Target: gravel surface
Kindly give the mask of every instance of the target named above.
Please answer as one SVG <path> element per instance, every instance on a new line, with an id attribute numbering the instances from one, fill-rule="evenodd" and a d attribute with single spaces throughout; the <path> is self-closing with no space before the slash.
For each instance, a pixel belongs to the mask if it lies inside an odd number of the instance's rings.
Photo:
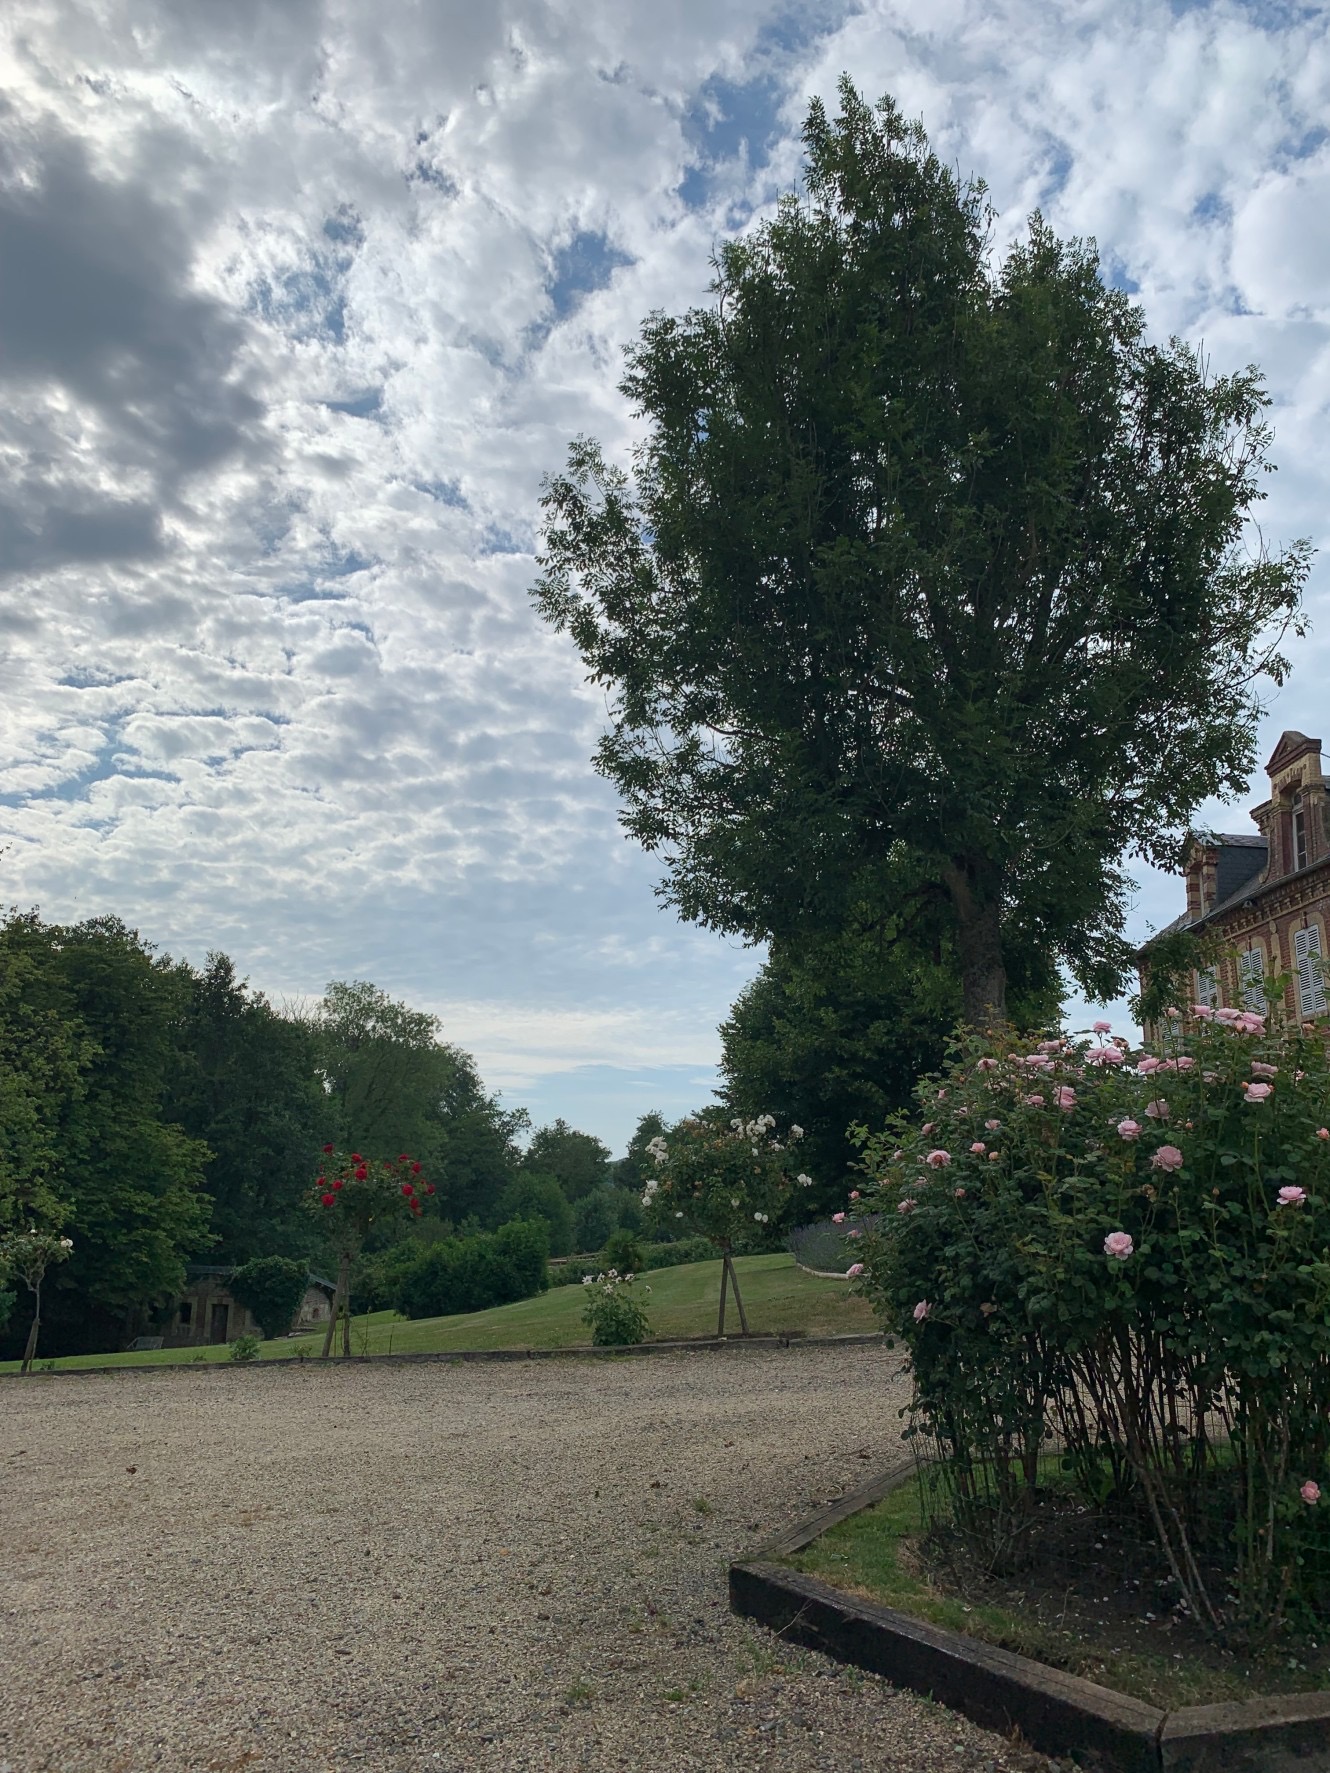
<path id="1" fill-rule="evenodd" d="M 0 1762 L 2 1773 L 310 1773 L 570 1769 L 789 1769 L 789 1773 L 1047 1767 L 940 1707 L 785 1644 L 727 1612 L 725 1565 L 816 1507 L 873 1477 L 898 1450 L 899 1358 L 878 1346 L 496 1365 L 144 1371 L 0 1382 Z"/>

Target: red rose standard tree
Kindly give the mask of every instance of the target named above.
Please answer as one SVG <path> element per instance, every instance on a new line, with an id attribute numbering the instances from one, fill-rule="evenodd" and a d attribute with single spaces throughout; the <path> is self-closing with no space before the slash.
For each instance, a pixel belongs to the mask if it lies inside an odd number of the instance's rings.
<path id="1" fill-rule="evenodd" d="M 403 1152 L 396 1160 L 369 1160 L 356 1151 L 343 1157 L 332 1144 L 323 1146 L 324 1166 L 306 1197 L 306 1205 L 330 1223 L 330 1235 L 338 1256 L 338 1275 L 333 1308 L 325 1336 L 322 1358 L 329 1356 L 339 1318 L 342 1324 L 342 1355 L 350 1357 L 350 1275 L 352 1262 L 363 1246 L 372 1227 L 394 1219 L 416 1219 L 423 1213 L 423 1199 L 435 1195 L 434 1185 L 423 1180 L 421 1164 Z"/>

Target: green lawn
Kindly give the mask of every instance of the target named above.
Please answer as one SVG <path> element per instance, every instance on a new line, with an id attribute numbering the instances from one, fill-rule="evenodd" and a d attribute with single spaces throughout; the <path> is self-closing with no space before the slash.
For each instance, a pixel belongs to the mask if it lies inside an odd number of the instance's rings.
<path id="1" fill-rule="evenodd" d="M 352 1320 L 352 1352 L 373 1354 L 521 1348 L 560 1348 L 589 1343 L 589 1332 L 581 1320 L 583 1289 L 577 1285 L 554 1288 L 537 1298 L 472 1314 L 412 1321 L 385 1311 Z M 867 1302 L 851 1294 L 846 1280 L 817 1278 L 797 1268 L 790 1253 L 738 1258 L 736 1264 L 751 1329 L 755 1332 L 799 1330 L 815 1335 L 872 1331 L 876 1326 Z M 646 1301 L 653 1339 L 715 1334 L 721 1267 L 718 1260 L 656 1271 L 644 1277 L 652 1291 Z M 228 1348 L 223 1345 L 205 1348 L 68 1357 L 55 1362 L 57 1368 L 164 1365 L 228 1359 Z M 323 1343 L 322 1334 L 264 1342 L 260 1358 L 317 1355 Z M 727 1332 L 736 1334 L 740 1326 L 731 1298 L 727 1304 Z M 0 1363 L 0 1373 L 17 1371 L 18 1362 Z"/>

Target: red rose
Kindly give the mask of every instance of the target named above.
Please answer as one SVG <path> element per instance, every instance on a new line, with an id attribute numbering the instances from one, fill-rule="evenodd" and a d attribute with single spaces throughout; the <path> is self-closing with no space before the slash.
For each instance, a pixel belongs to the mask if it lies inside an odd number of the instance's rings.
<path id="1" fill-rule="evenodd" d="M 354 1164 L 359 1164 L 364 1161 L 361 1156 L 361 1154 L 355 1153 L 351 1153 L 351 1162 Z"/>
<path id="2" fill-rule="evenodd" d="M 415 1214 L 419 1215 L 421 1212 L 420 1202 L 414 1199 L 410 1203 L 411 1209 Z"/>
<path id="3" fill-rule="evenodd" d="M 325 1207 L 329 1207 L 335 1204 L 336 1195 L 330 1192 L 322 1195 L 322 1203 Z"/>
<path id="4" fill-rule="evenodd" d="M 421 1172 L 422 1166 L 419 1162 L 413 1162 L 411 1167 L 414 1174 L 418 1174 Z"/>
<path id="5" fill-rule="evenodd" d="M 343 1180 L 340 1178 L 336 1178 L 332 1184 L 333 1191 L 339 1191 L 343 1188 L 344 1184 Z"/>
<path id="6" fill-rule="evenodd" d="M 401 1185 L 401 1192 L 404 1196 L 409 1197 L 413 1195 L 413 1186 L 409 1182 Z"/>
<path id="7" fill-rule="evenodd" d="M 427 1184 L 424 1189 L 425 1194 L 428 1196 L 432 1196 L 435 1192 L 435 1186 L 431 1184 Z"/>
<path id="8" fill-rule="evenodd" d="M 326 1180 L 324 1175 L 319 1175 L 316 1179 L 316 1186 L 323 1186 Z"/>
<path id="9" fill-rule="evenodd" d="M 367 1180 L 367 1167 L 362 1165 L 355 1170 L 355 1179 L 362 1181 Z"/>
<path id="10" fill-rule="evenodd" d="M 404 1163 L 410 1161 L 409 1154 L 403 1153 L 399 1155 L 398 1161 Z"/>
<path id="11" fill-rule="evenodd" d="M 331 1154 L 335 1150 L 334 1145 L 330 1144 L 325 1144 L 322 1148 L 323 1154 Z"/>

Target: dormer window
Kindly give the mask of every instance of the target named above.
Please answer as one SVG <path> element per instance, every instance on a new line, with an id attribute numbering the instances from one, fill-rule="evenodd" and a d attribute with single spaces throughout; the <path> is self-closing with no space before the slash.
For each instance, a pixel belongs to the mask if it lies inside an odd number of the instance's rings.
<path id="1" fill-rule="evenodd" d="M 1291 838 L 1292 866 L 1295 871 L 1307 867 L 1308 857 L 1307 818 L 1303 795 L 1300 793 L 1293 798 L 1291 818 Z"/>

